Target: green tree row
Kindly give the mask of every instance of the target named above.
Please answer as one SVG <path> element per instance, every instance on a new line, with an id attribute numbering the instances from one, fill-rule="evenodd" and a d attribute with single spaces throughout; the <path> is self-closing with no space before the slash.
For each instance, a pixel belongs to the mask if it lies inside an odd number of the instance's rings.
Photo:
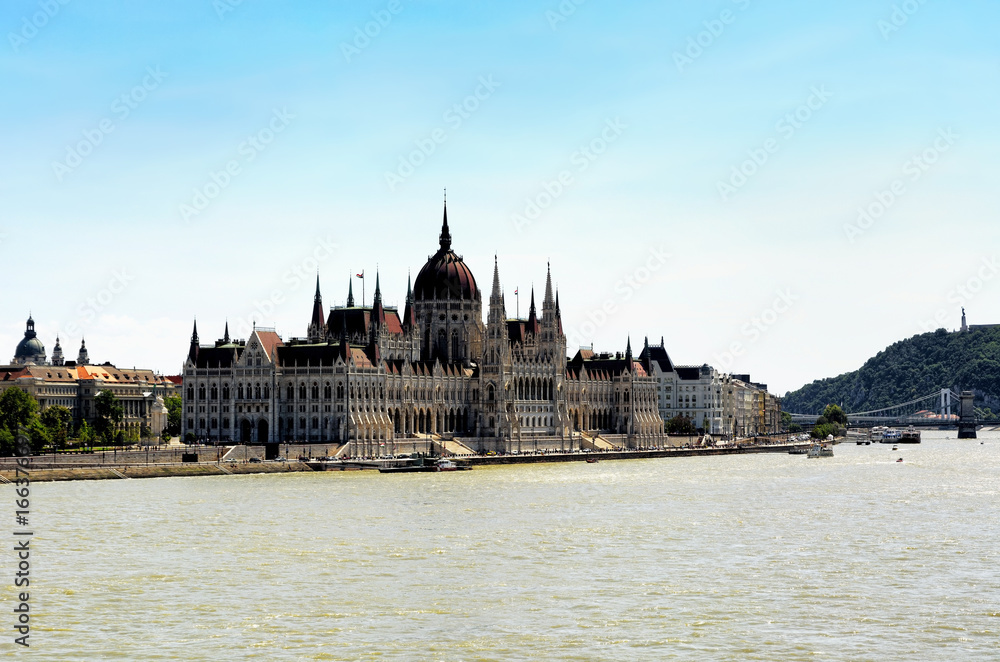
<path id="1" fill-rule="evenodd" d="M 84 421 L 74 429 L 72 412 L 64 406 L 57 405 L 48 407 L 40 413 L 35 399 L 22 389 L 12 386 L 0 393 L 0 455 L 7 456 L 26 452 L 39 453 L 47 448 L 64 449 L 73 435 L 82 447 L 92 447 L 95 442 L 111 445 L 138 441 L 138 436 L 151 436 L 151 431 L 144 425 L 138 435 L 134 433 L 128 434 L 120 428 L 124 417 L 124 409 L 118 398 L 109 390 L 101 391 L 94 400 L 95 414 L 93 428 Z M 180 397 L 168 405 L 168 420 L 180 430 Z M 27 442 L 28 450 L 18 443 L 19 439 Z"/>

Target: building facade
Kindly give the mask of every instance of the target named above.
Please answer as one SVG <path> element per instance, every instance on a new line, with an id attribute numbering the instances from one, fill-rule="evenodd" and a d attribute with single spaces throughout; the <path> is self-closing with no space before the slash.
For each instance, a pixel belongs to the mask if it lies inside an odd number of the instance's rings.
<path id="1" fill-rule="evenodd" d="M 527 320 L 507 317 L 497 260 L 483 322 L 483 293 L 464 259 L 453 251 L 446 205 L 438 248 L 407 287 L 404 311 L 384 305 L 378 275 L 372 306 L 356 306 L 350 284 L 346 306 L 324 310 L 318 281 L 305 337 L 283 340 L 271 329 L 256 327 L 246 340 L 231 340 L 227 331 L 214 345 L 201 346 L 196 324 L 183 370 L 183 435 L 205 440 L 256 443 L 287 441 L 352 443 L 354 455 L 388 455 L 404 440 L 433 437 L 481 452 L 492 450 L 509 452 L 531 442 L 534 448 L 564 448 L 599 445 L 595 438 L 610 438 L 617 447 L 655 447 L 665 442 L 657 398 L 657 382 L 627 346 L 625 353 L 595 355 L 585 350 L 568 359 L 558 297 L 548 270 L 540 312 L 533 291 Z"/>
<path id="2" fill-rule="evenodd" d="M 81 347 L 76 361 L 65 361 L 58 337 L 54 348 L 51 362 L 46 360 L 44 345 L 37 337 L 33 319 L 29 317 L 24 338 L 17 346 L 11 365 L 0 366 L 0 393 L 11 387 L 21 388 L 36 400 L 41 411 L 51 406 L 60 405 L 70 410 L 76 425 L 84 421 L 92 424 L 94 417 L 94 400 L 103 390 L 110 390 L 121 402 L 124 412 L 122 430 L 138 434 L 145 425 L 155 437 L 167 426 L 167 413 L 163 400 L 177 391 L 177 385 L 168 378 L 145 369 L 120 369 L 109 362 L 94 366 L 90 363 L 85 341 L 81 341 Z"/>

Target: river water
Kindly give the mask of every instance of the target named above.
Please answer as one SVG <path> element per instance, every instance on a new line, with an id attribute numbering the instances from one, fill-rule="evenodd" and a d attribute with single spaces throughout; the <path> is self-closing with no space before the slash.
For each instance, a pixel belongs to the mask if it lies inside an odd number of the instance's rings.
<path id="1" fill-rule="evenodd" d="M 370 472 L 203 477 L 34 484 L 32 498 L 31 658 L 42 660 L 719 660 L 856 660 L 1000 660 L 1000 433 L 982 433 L 978 441 L 956 441 L 953 432 L 926 432 L 920 446 L 837 445 L 833 459 L 773 454 L 490 467 L 449 474 L 382 475 Z M 4 632 L 12 633 L 13 588 L 3 592 Z M 8 634 L 0 650 L 14 651 L 13 634 Z M 6 552 L 3 565 L 13 574 L 13 552 Z"/>

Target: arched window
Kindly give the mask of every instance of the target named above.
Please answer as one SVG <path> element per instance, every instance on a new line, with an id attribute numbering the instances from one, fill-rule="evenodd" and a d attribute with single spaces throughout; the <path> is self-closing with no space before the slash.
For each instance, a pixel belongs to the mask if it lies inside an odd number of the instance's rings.
<path id="1" fill-rule="evenodd" d="M 222 399 L 225 400 L 229 400 L 230 398 L 230 391 L 229 386 L 228 384 L 224 384 L 222 390 Z"/>
<path id="2" fill-rule="evenodd" d="M 495 392 L 494 387 L 491 383 L 488 387 L 488 400 L 492 403 L 495 399 Z"/>
<path id="3" fill-rule="evenodd" d="M 439 355 L 446 355 L 447 347 L 447 341 L 446 334 L 444 329 L 440 329 L 438 333 L 437 343 L 438 347 L 437 347 Z"/>
<path id="4" fill-rule="evenodd" d="M 189 384 L 187 392 L 187 396 L 189 400 L 194 400 L 194 387 L 190 385 Z"/>
<path id="5" fill-rule="evenodd" d="M 307 391 L 306 386 L 304 383 L 299 385 L 299 398 L 304 400 L 307 396 Z"/>
<path id="6" fill-rule="evenodd" d="M 198 396 L 200 400 L 204 400 L 206 397 L 206 392 L 205 385 L 200 383 L 198 393 L 199 391 L 199 396 Z"/>
<path id="7" fill-rule="evenodd" d="M 264 399 L 269 399 L 270 397 L 269 386 L 265 384 L 263 388 L 263 395 Z"/>
<path id="8" fill-rule="evenodd" d="M 314 382 L 312 385 L 311 394 L 312 392 L 312 398 L 318 400 L 319 398 L 319 388 L 318 383 Z"/>
<path id="9" fill-rule="evenodd" d="M 294 387 L 292 384 L 288 384 L 286 388 L 286 400 L 294 400 Z"/>
<path id="10" fill-rule="evenodd" d="M 238 395 L 238 399 L 244 399 L 244 387 L 242 383 L 239 383 L 237 391 Z"/>
<path id="11" fill-rule="evenodd" d="M 329 382 L 327 382 L 324 387 L 324 399 L 328 400 L 332 399 L 332 390 L 331 386 Z"/>
<path id="12" fill-rule="evenodd" d="M 258 382 L 255 387 L 255 398 L 257 399 L 261 399 L 261 386 Z"/>
<path id="13" fill-rule="evenodd" d="M 458 334 L 457 330 L 453 330 L 451 336 L 451 359 L 456 360 L 460 358 L 459 347 L 459 341 Z"/>
<path id="14" fill-rule="evenodd" d="M 337 387 L 337 398 L 339 399 L 343 399 L 344 395 L 344 389 L 343 384 L 342 382 L 338 382 Z"/>
<path id="15" fill-rule="evenodd" d="M 218 386 L 214 384 L 212 384 L 210 392 L 212 401 L 213 400 L 217 400 L 218 398 Z"/>

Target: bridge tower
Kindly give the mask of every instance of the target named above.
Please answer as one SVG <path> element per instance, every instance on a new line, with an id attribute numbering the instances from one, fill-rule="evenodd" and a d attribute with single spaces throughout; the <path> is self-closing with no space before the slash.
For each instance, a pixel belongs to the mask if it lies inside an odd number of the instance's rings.
<path id="1" fill-rule="evenodd" d="M 952 392 L 950 388 L 943 388 L 940 392 L 940 396 L 939 415 L 941 416 L 942 420 L 949 421 L 952 413 Z"/>
<path id="2" fill-rule="evenodd" d="M 976 423 L 973 403 L 974 395 L 972 391 L 962 391 L 960 397 L 961 406 L 959 423 L 958 428 L 958 439 L 973 439 L 977 438 L 976 431 Z"/>

